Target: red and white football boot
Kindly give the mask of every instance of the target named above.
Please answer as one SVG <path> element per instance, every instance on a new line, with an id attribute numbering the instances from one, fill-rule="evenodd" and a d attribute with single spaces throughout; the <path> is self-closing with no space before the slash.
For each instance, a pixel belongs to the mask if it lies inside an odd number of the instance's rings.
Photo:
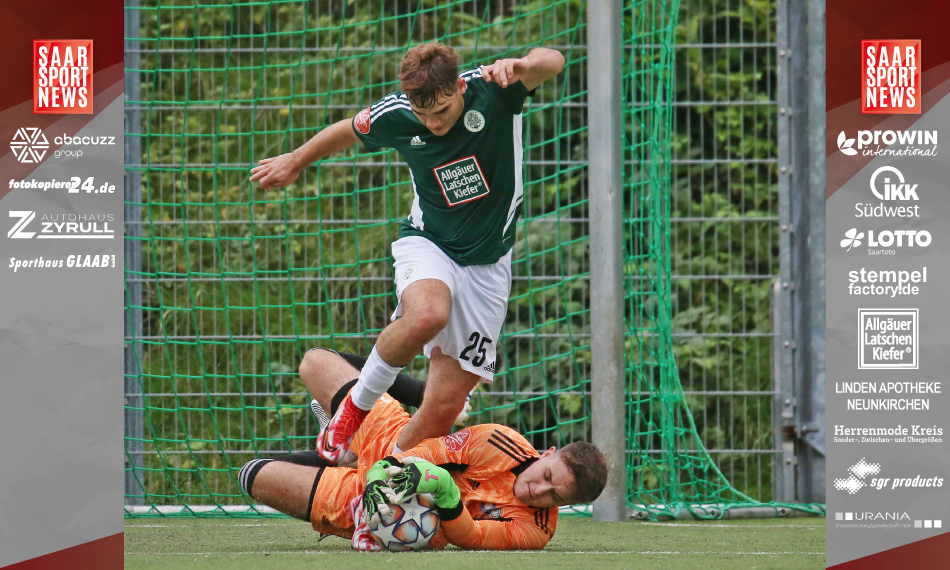
<path id="1" fill-rule="evenodd" d="M 348 450 L 354 435 L 369 413 L 356 407 L 348 395 L 343 401 L 325 429 L 321 430 L 317 440 L 317 450 L 322 457 L 328 461 L 336 465 Z"/>

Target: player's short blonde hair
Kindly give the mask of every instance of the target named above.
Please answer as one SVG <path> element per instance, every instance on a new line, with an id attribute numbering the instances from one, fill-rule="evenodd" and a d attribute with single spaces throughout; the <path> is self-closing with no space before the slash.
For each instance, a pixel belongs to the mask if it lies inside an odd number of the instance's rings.
<path id="1" fill-rule="evenodd" d="M 455 94 L 458 88 L 458 72 L 459 58 L 452 48 L 444 45 L 437 41 L 416 45 L 408 51 L 402 61 L 399 76 L 401 89 L 413 104 L 420 108 L 429 108 L 436 104 L 439 97 L 449 97 Z"/>
<path id="2" fill-rule="evenodd" d="M 594 501 L 601 493 L 605 487 L 607 479 L 607 466 L 603 455 L 597 447 L 592 444 L 584 442 L 574 442 L 564 447 L 558 451 L 558 455 L 574 476 L 574 488 L 571 498 L 574 503 L 588 503 Z"/>

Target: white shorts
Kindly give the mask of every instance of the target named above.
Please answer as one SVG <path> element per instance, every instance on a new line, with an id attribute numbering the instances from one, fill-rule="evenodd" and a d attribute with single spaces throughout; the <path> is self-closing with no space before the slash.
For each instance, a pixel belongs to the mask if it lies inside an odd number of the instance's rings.
<path id="1" fill-rule="evenodd" d="M 492 265 L 459 266 L 431 241 L 419 236 L 409 236 L 399 239 L 392 244 L 398 305 L 392 316 L 392 321 L 403 314 L 402 293 L 410 284 L 423 279 L 436 279 L 448 285 L 452 295 L 451 317 L 444 329 L 424 347 L 425 357 L 431 358 L 432 350 L 437 347 L 445 354 L 458 360 L 462 368 L 483 378 L 482 382 L 492 382 L 496 367 L 496 349 L 499 335 L 506 316 L 511 284 L 511 251 Z"/>

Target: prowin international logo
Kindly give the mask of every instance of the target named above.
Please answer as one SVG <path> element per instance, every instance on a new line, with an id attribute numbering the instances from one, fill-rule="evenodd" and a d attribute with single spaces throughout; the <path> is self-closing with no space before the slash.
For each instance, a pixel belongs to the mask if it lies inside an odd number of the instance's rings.
<path id="1" fill-rule="evenodd" d="M 875 130 L 862 130 L 857 132 L 857 136 L 850 139 L 845 131 L 841 131 L 837 138 L 837 147 L 844 155 L 851 156 L 858 155 L 875 157 L 880 156 L 937 156 L 938 131 L 915 130 L 911 131 Z"/>
<path id="2" fill-rule="evenodd" d="M 40 220 L 40 232 L 25 231 L 35 219 L 37 215 L 35 211 L 9 211 L 9 218 L 18 218 L 6 235 L 11 239 L 87 239 L 115 239 L 114 230 L 110 228 L 110 223 L 115 223 L 115 216 L 111 214 L 43 214 Z"/>
<path id="3" fill-rule="evenodd" d="M 38 163 L 42 161 L 49 147 L 49 143 L 45 136 L 40 128 L 19 128 L 14 135 L 10 146 L 19 163 Z"/>
<path id="4" fill-rule="evenodd" d="M 856 149 L 852 148 L 855 141 L 853 138 L 849 139 L 846 136 L 845 132 L 841 131 L 838 137 L 837 141 L 837 145 L 839 149 L 842 153 L 846 155 L 851 156 L 858 154 Z"/>

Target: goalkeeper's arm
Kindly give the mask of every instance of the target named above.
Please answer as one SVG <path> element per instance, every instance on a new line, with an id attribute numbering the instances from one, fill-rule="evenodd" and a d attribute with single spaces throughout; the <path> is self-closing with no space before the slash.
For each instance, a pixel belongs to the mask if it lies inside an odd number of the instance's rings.
<path id="1" fill-rule="evenodd" d="M 392 477 L 392 499 L 395 504 L 415 493 L 432 493 L 439 511 L 443 532 L 447 541 L 462 548 L 481 550 L 531 550 L 544 548 L 550 537 L 530 521 L 514 519 L 510 520 L 483 520 L 475 521 L 464 507 L 459 489 L 448 471 L 427 461 L 412 457 L 405 457 L 402 461 L 404 468 Z M 394 458 L 386 458 L 395 463 Z"/>

